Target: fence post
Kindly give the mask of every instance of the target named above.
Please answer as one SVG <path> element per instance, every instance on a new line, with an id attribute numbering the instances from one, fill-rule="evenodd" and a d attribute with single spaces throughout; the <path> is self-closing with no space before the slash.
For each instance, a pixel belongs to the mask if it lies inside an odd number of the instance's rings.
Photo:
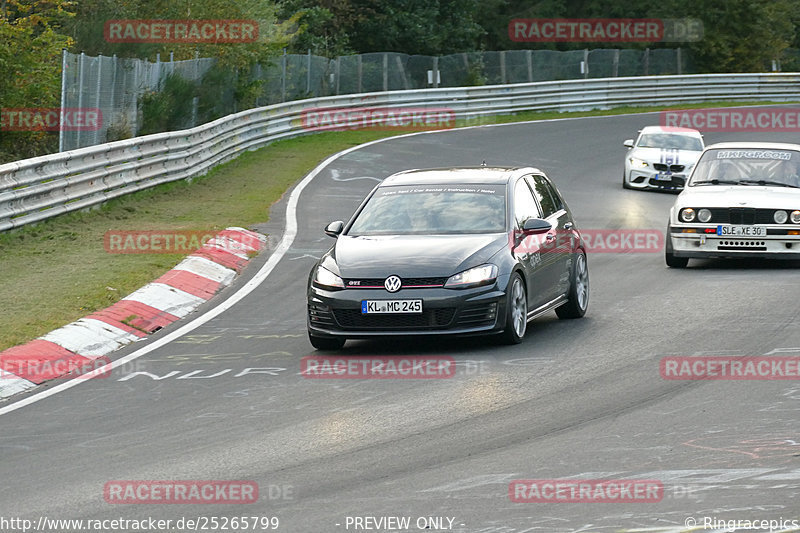
<path id="1" fill-rule="evenodd" d="M 682 74 L 682 52 L 680 47 L 678 47 L 676 51 L 677 69 L 677 74 L 680 75 Z"/>
<path id="2" fill-rule="evenodd" d="M 66 103 L 66 80 L 67 58 L 67 50 L 62 48 L 62 70 L 61 91 L 59 119 L 59 152 L 64 152 L 64 110 Z"/>
<path id="3" fill-rule="evenodd" d="M 620 50 L 615 48 L 613 60 L 613 65 L 612 76 L 614 77 L 618 77 L 619 75 L 619 68 Z"/>
<path id="4" fill-rule="evenodd" d="M 335 78 L 336 76 L 335 85 L 336 88 L 334 93 L 338 96 L 340 93 L 340 80 L 341 60 L 341 56 L 337 56 L 336 60 L 335 69 Z"/>
<path id="5" fill-rule="evenodd" d="M 309 48 L 307 52 L 307 92 L 306 90 L 307 95 L 311 95 L 311 76 L 312 58 L 311 49 Z"/>
<path id="6" fill-rule="evenodd" d="M 583 63 L 584 67 L 583 72 L 583 79 L 587 79 L 589 75 L 589 66 L 588 59 L 589 53 L 588 49 L 584 49 L 583 52 Z"/>
<path id="7" fill-rule="evenodd" d="M 439 84 L 439 66 L 438 68 L 439 57 L 434 55 L 433 59 L 432 72 L 432 76 L 433 88 L 438 88 Z"/>
<path id="8" fill-rule="evenodd" d="M 98 64 L 96 89 L 95 108 L 100 110 L 100 94 L 101 88 L 103 56 L 99 55 L 97 58 Z M 93 141 L 91 145 L 99 144 L 99 140 L 100 132 L 103 128 L 103 125 L 101 121 L 100 127 L 92 132 L 94 137 Z M 102 110 L 99 117 L 103 116 Z"/>
<path id="9" fill-rule="evenodd" d="M 648 75 L 649 73 L 649 48 L 646 48 L 644 54 L 643 62 L 644 64 L 644 75 Z"/>
<path id="10" fill-rule="evenodd" d="M 287 53 L 286 48 L 284 48 L 282 58 L 282 71 L 281 86 L 281 90 L 282 96 L 281 101 L 284 102 L 286 101 L 286 87 L 287 65 Z"/>
<path id="11" fill-rule="evenodd" d="M 388 91 L 388 54 L 383 52 L 382 69 L 382 79 L 383 91 Z"/>
<path id="12" fill-rule="evenodd" d="M 506 84 L 506 68 L 505 55 L 505 51 L 501 51 L 500 53 L 499 60 L 500 66 L 501 84 Z"/>
<path id="13" fill-rule="evenodd" d="M 528 80 L 529 82 L 533 82 L 533 69 L 532 54 L 532 50 L 528 49 L 527 51 L 526 49 L 526 56 L 528 76 Z"/>
<path id="14" fill-rule="evenodd" d="M 116 109 L 116 86 L 117 70 L 118 66 L 116 54 L 113 54 L 111 59 L 112 67 L 112 76 L 110 96 L 110 101 L 109 108 L 111 113 L 115 113 Z"/>
<path id="15" fill-rule="evenodd" d="M 192 123 L 192 127 L 196 127 L 198 120 L 199 98 L 198 96 L 194 96 L 192 100 L 192 115 L 191 119 Z M 200 79 L 199 72 L 199 50 L 195 50 L 194 59 L 195 83 L 199 84 Z M 260 63 L 258 66 L 260 70 Z"/>
<path id="16" fill-rule="evenodd" d="M 395 56 L 395 57 L 399 74 L 402 80 L 404 89 L 408 90 L 411 88 L 409 84 L 408 79 L 405 73 L 405 69 L 400 56 Z"/>
<path id="17" fill-rule="evenodd" d="M 78 102 L 78 108 L 82 109 L 83 105 L 84 81 L 84 62 L 85 56 L 84 52 L 81 52 L 79 62 Z M 81 131 L 79 127 L 76 131 L 75 149 L 81 147 L 80 143 Z"/>
<path id="18" fill-rule="evenodd" d="M 363 69 L 362 64 L 362 56 L 360 53 L 357 57 L 357 78 L 358 80 L 357 93 L 362 93 L 362 73 Z"/>

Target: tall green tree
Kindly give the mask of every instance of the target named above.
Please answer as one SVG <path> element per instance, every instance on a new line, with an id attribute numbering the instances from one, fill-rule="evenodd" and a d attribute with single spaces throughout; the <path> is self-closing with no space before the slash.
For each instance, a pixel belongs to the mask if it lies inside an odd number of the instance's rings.
<path id="1" fill-rule="evenodd" d="M 0 109 L 33 108 L 56 108 L 60 105 L 61 49 L 71 46 L 73 40 L 59 32 L 72 15 L 72 2 L 64 0 L 31 1 L 7 0 L 0 11 Z M 58 139 L 56 133 L 41 131 L 0 131 L 0 163 L 56 151 Z"/>
<path id="2" fill-rule="evenodd" d="M 409 54 L 435 55 L 476 50 L 484 31 L 477 20 L 481 0 L 394 0 L 389 2 L 382 0 L 282 0 L 281 12 L 285 17 L 295 13 L 300 15 L 301 31 L 292 43 L 293 51 L 303 52 L 308 48 L 332 57 L 349 51 L 355 53 L 384 52 L 401 52 Z"/>

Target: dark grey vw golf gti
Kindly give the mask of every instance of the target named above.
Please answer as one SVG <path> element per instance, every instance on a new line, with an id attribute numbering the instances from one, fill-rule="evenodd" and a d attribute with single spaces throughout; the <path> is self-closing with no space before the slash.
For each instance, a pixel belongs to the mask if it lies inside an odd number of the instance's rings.
<path id="1" fill-rule="evenodd" d="M 324 232 L 338 240 L 311 270 L 308 286 L 308 330 L 311 343 L 316 349 L 339 350 L 348 338 L 402 335 L 454 334 L 463 335 L 497 333 L 505 343 L 519 343 L 524 338 L 528 321 L 553 309 L 560 318 L 579 318 L 586 312 L 589 295 L 589 278 L 584 244 L 566 203 L 544 173 L 534 168 L 497 168 L 478 167 L 405 171 L 388 177 L 367 196 L 348 223 L 338 221 L 328 224 Z"/>

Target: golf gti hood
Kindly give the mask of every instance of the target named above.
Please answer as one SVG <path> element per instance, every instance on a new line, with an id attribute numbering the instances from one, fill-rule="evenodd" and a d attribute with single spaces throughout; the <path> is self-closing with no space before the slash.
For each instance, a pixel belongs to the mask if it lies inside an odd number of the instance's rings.
<path id="1" fill-rule="evenodd" d="M 364 236 L 352 237 L 345 235 L 339 236 L 331 255 L 338 266 L 340 276 L 344 278 L 372 278 L 383 277 L 394 274 L 403 277 L 446 277 L 489 261 L 496 253 L 509 244 L 509 236 L 504 233 L 473 235 L 414 235 Z"/>

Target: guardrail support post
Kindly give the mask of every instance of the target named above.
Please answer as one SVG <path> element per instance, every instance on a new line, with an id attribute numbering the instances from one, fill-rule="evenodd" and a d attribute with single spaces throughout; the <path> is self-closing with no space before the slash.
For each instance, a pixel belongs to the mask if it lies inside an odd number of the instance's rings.
<path id="1" fill-rule="evenodd" d="M 618 77 L 619 75 L 619 67 L 620 51 L 619 49 L 615 49 L 614 58 L 613 56 L 612 72 L 612 76 L 614 77 Z"/>
<path id="2" fill-rule="evenodd" d="M 682 56 L 681 49 L 679 46 L 676 51 L 677 70 L 677 74 L 680 75 L 682 74 Z"/>

